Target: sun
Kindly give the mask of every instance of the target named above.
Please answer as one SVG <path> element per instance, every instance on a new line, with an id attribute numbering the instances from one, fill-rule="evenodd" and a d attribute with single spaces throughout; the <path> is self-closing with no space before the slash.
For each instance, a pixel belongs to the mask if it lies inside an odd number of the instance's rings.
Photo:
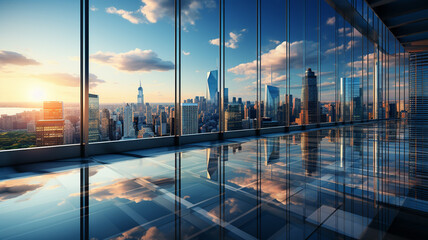
<path id="1" fill-rule="evenodd" d="M 41 88 L 39 87 L 34 87 L 36 88 L 32 88 L 29 93 L 30 100 L 33 102 L 41 102 L 45 100 L 46 99 L 46 95 L 45 91 Z"/>

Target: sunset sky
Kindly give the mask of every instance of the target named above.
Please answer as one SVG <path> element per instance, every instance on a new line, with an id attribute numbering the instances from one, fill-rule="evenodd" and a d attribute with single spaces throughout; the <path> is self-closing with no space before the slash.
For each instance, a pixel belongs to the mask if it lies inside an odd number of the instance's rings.
<path id="1" fill-rule="evenodd" d="M 132 0 L 128 1 L 108 0 L 91 0 L 90 5 L 90 76 L 91 93 L 98 94 L 102 103 L 136 102 L 137 90 L 141 79 L 146 103 L 174 102 L 174 37 L 173 0 Z M 0 30 L 2 34 L 0 41 L 0 102 L 30 102 L 46 100 L 58 100 L 66 102 L 79 102 L 79 1 L 38 0 L 0 1 Z M 340 52 L 337 78 L 349 76 L 351 69 L 351 46 L 361 49 L 359 34 L 355 30 L 356 41 L 351 41 L 352 27 L 342 19 L 336 20 L 334 12 L 325 2 L 321 0 L 321 45 L 318 44 L 316 7 L 306 5 L 308 18 L 303 22 L 305 11 L 303 1 L 292 1 L 290 20 L 290 52 L 291 74 L 290 90 L 293 96 L 301 97 L 301 79 L 306 68 L 311 67 L 320 80 L 322 101 L 334 101 L 335 51 Z M 218 17 L 218 0 L 185 0 L 182 7 L 182 99 L 190 98 L 206 95 L 206 72 L 218 68 Z M 252 101 L 256 100 L 256 0 L 239 0 L 226 2 L 226 85 L 229 89 L 229 99 L 235 96 Z M 286 93 L 285 71 L 286 55 L 285 19 L 279 13 L 285 10 L 284 0 L 263 1 L 262 12 L 262 83 L 271 83 L 279 87 L 282 95 Z M 361 50 L 354 57 L 356 73 L 361 72 L 357 65 L 361 62 Z M 317 64 L 317 49 L 321 51 L 321 63 Z M 335 45 L 335 33 L 339 37 Z M 243 2 L 246 7 L 242 9 Z"/>

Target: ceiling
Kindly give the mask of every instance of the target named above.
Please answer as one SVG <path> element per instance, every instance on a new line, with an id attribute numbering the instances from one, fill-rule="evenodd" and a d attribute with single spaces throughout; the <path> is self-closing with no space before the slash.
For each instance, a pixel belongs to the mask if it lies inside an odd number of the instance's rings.
<path id="1" fill-rule="evenodd" d="M 395 36 L 408 52 L 415 52 L 428 51 L 428 0 L 366 0 L 366 1 L 383 22 Z"/>

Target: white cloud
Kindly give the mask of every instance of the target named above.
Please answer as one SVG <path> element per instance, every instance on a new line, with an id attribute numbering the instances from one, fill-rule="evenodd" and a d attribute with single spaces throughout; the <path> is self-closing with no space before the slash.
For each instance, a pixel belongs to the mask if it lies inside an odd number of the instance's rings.
<path id="1" fill-rule="evenodd" d="M 90 10 L 96 12 L 94 11 L 98 11 L 98 7 L 97 9 L 93 4 L 90 8 Z"/>
<path id="2" fill-rule="evenodd" d="M 182 53 L 186 56 L 190 55 L 190 52 L 187 52 L 183 50 Z"/>
<path id="3" fill-rule="evenodd" d="M 336 20 L 335 16 L 328 18 L 326 24 L 329 25 L 334 25 L 336 21 Z"/>
<path id="4" fill-rule="evenodd" d="M 326 50 L 325 54 L 331 54 L 337 52 L 335 51 L 340 51 L 344 49 L 344 45 L 342 44 L 336 47 L 331 48 L 327 50 Z"/>
<path id="5" fill-rule="evenodd" d="M 340 33 L 348 32 L 352 30 L 348 27 L 346 28 L 341 27 L 343 28 L 339 28 L 338 31 Z"/>
<path id="6" fill-rule="evenodd" d="M 277 45 L 281 43 L 280 42 L 279 40 L 268 40 L 271 42 Z"/>
<path id="7" fill-rule="evenodd" d="M 100 51 L 91 55 L 90 58 L 93 61 L 102 64 L 109 65 L 121 71 L 136 72 L 165 71 L 174 69 L 174 64 L 170 61 L 165 61 L 158 57 L 158 56 L 154 51 L 150 50 L 141 50 L 137 48 L 136 49 L 123 53 L 102 52 Z"/>
<path id="8" fill-rule="evenodd" d="M 131 11 L 127 11 L 122 9 L 117 9 L 114 7 L 110 7 L 106 9 L 106 11 L 107 13 L 120 15 L 123 18 L 134 24 L 138 24 L 142 22 L 140 18 L 136 16 L 135 17 L 135 13 Z"/>
<path id="9" fill-rule="evenodd" d="M 231 32 L 229 34 L 230 39 L 226 42 L 225 41 L 225 46 L 229 48 L 235 49 L 238 48 L 238 44 L 240 37 L 241 39 L 242 34 Z M 213 45 L 219 46 L 220 40 L 219 42 L 219 38 L 214 39 L 210 40 L 209 39 L 209 43 Z M 242 33 L 242 30 L 241 31 Z"/>
<path id="10" fill-rule="evenodd" d="M 286 60 L 287 42 L 285 41 L 273 48 L 266 53 L 262 54 L 261 58 L 262 70 L 266 71 L 281 71 L 285 69 L 286 64 Z M 302 64 L 303 55 L 304 41 L 297 41 L 290 44 L 290 64 L 292 68 L 299 68 L 303 67 Z M 243 63 L 229 69 L 228 68 L 228 72 L 240 75 L 247 75 L 256 74 L 257 69 L 256 66 L 256 60 L 253 61 L 247 63 Z M 306 41 L 306 62 L 308 65 L 316 63 L 317 59 L 317 43 L 310 41 Z"/>
<path id="11" fill-rule="evenodd" d="M 140 8 L 140 12 L 144 15 L 148 22 L 155 23 L 161 19 L 165 17 L 174 18 L 174 0 L 141 0 L 144 5 Z M 196 20 L 200 17 L 200 11 L 204 8 L 214 8 L 216 5 L 214 0 L 183 0 L 182 3 L 181 10 L 182 24 L 186 25 L 187 24 L 194 25 Z"/>
<path id="12" fill-rule="evenodd" d="M 33 59 L 28 58 L 21 54 L 16 52 L 10 51 L 6 51 L 0 50 L 0 67 L 3 65 L 18 65 L 22 66 L 29 65 L 39 65 L 40 63 Z"/>

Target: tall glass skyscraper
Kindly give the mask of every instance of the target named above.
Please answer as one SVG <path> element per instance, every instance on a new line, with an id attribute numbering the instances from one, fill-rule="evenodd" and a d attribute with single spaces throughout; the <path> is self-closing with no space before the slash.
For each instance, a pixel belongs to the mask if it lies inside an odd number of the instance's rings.
<path id="1" fill-rule="evenodd" d="M 302 124 L 310 124 L 317 123 L 318 119 L 318 114 L 317 116 L 318 108 L 318 95 L 317 78 L 314 72 L 312 72 L 311 68 L 308 68 L 305 75 L 302 80 L 302 94 L 300 119 Z"/>
<path id="2" fill-rule="evenodd" d="M 207 73 L 207 99 L 208 103 L 212 104 L 216 104 L 217 100 L 218 90 L 218 70 L 214 70 Z"/>
<path id="3" fill-rule="evenodd" d="M 360 78 L 340 78 L 339 99 L 339 111 L 340 121 L 344 121 L 361 120 L 362 107 L 361 104 L 361 95 Z"/>
<path id="4" fill-rule="evenodd" d="M 138 123 L 139 127 L 142 125 L 144 118 L 145 105 L 144 104 L 144 98 L 143 89 L 141 85 L 141 81 L 140 80 L 140 85 L 138 89 L 137 102 L 138 119 Z"/>
<path id="5" fill-rule="evenodd" d="M 272 119 L 272 121 L 277 121 L 278 119 L 278 110 L 280 99 L 280 92 L 279 88 L 271 85 L 266 84 L 265 87 L 264 112 L 264 116 Z"/>

